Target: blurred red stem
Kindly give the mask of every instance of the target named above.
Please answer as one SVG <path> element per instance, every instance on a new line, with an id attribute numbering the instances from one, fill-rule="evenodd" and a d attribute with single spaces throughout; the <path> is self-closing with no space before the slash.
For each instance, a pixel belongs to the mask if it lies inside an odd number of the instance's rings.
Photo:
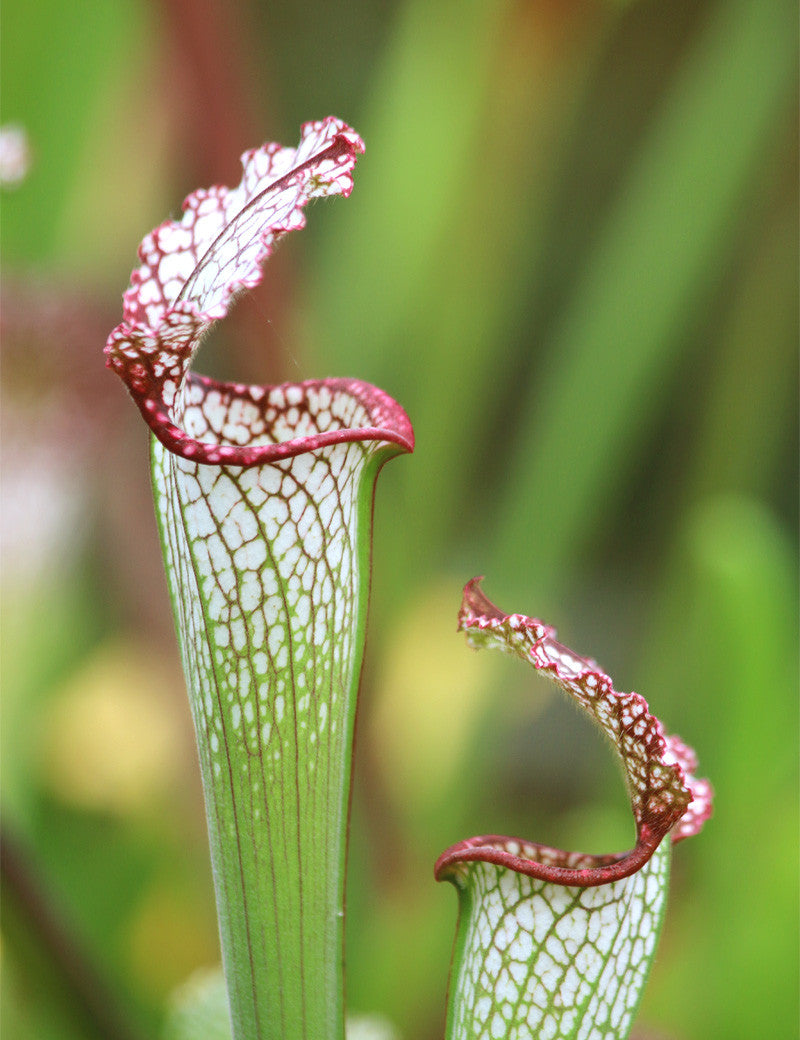
<path id="1" fill-rule="evenodd" d="M 250 41 L 257 39 L 254 11 L 244 0 L 231 0 L 223 5 L 216 0 L 161 0 L 169 39 L 167 83 L 176 108 L 176 121 L 185 140 L 185 151 L 190 157 L 186 174 L 190 184 L 237 184 L 242 173 L 238 158 L 244 151 L 270 139 L 270 128 L 274 123 L 263 100 L 270 93 L 263 83 L 265 61 L 260 49 L 258 61 Z M 249 294 L 249 303 L 237 306 L 228 319 L 229 345 L 225 348 L 237 369 L 236 378 L 244 382 L 283 382 L 289 378 L 288 361 L 281 357 L 281 349 L 289 325 L 286 308 L 292 302 L 291 273 L 285 261 L 271 264 L 270 276 Z"/>
<path id="2" fill-rule="evenodd" d="M 129 1018 L 96 969 L 75 935 L 71 933 L 64 916 L 56 907 L 51 894 L 47 893 L 28 856 L 17 840 L 9 835 L 7 828 L 3 828 L 0 838 L 0 869 L 4 902 L 12 901 L 15 914 L 29 931 L 67 989 L 92 1036 L 100 1037 L 104 1040 L 143 1040 L 128 1024 Z M 4 910 L 4 924 L 8 922 L 9 914 Z"/>

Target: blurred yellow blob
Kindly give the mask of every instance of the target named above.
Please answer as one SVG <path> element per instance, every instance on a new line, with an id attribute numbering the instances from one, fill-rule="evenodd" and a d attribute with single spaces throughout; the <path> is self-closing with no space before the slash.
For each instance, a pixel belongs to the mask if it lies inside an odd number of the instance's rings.
<path id="1" fill-rule="evenodd" d="M 463 635 L 456 631 L 457 615 L 461 600 L 461 587 L 456 583 L 428 587 L 396 627 L 394 637 L 387 650 L 385 670 L 379 680 L 370 736 L 380 750 L 377 756 L 385 770 L 385 782 L 399 808 L 411 813 L 439 798 L 462 764 L 464 752 L 475 736 L 475 731 L 484 710 L 494 663 L 491 655 L 470 651 Z"/>
<path id="2" fill-rule="evenodd" d="M 42 771 L 49 786 L 60 799 L 81 808 L 98 810 L 123 815 L 145 806 L 166 789 L 175 778 L 185 754 L 187 734 L 179 713 L 175 689 L 182 679 L 147 646 L 117 641 L 102 645 L 55 696 L 45 718 L 41 747 Z"/>
<path id="3" fill-rule="evenodd" d="M 162 882 L 149 890 L 130 925 L 127 946 L 130 970 L 138 985 L 160 1000 L 199 968 L 216 963 L 219 958 L 219 950 L 216 917 L 209 903 L 207 914 L 199 908 L 191 892 L 182 892 Z"/>

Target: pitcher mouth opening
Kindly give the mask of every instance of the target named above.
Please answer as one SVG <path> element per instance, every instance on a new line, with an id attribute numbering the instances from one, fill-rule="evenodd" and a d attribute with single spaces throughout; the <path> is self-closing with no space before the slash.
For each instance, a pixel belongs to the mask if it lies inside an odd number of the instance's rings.
<path id="1" fill-rule="evenodd" d="M 353 188 L 353 168 L 364 146 L 360 136 L 342 121 L 332 117 L 303 126 L 297 149 L 268 144 L 243 155 L 243 178 L 236 188 L 213 187 L 196 191 L 185 199 L 182 219 L 165 222 L 144 238 L 138 250 L 142 265 L 132 274 L 130 287 L 124 295 L 123 321 L 110 334 L 105 348 L 106 364 L 122 378 L 150 429 L 170 453 L 196 463 L 247 467 L 288 459 L 305 452 L 341 443 L 374 441 L 396 446 L 398 451 L 413 451 L 412 427 L 401 407 L 383 392 L 357 380 L 335 379 L 264 387 L 217 381 L 190 372 L 191 364 L 204 336 L 215 323 L 226 317 L 236 295 L 262 281 L 262 266 L 284 235 L 305 225 L 304 208 L 311 199 L 334 195 L 348 196 Z"/>
<path id="2" fill-rule="evenodd" d="M 170 453 L 197 463 L 246 467 L 267 464 L 340 443 L 377 441 L 396 445 L 400 452 L 413 452 L 414 436 L 411 423 L 401 406 L 380 389 L 362 381 L 341 379 L 313 380 L 269 386 L 218 381 L 189 372 L 181 391 L 180 416 L 145 394 L 131 393 L 155 436 Z"/>
<path id="3" fill-rule="evenodd" d="M 481 578 L 474 578 L 465 585 L 458 623 L 473 648 L 492 647 L 519 657 L 566 692 L 595 722 L 615 747 L 625 774 L 636 831 L 636 844 L 630 851 L 601 855 L 568 852 L 518 838 L 494 834 L 473 837 L 449 847 L 438 859 L 434 869 L 437 880 L 459 881 L 459 864 L 483 862 L 505 867 L 515 872 L 558 885 L 587 888 L 607 884 L 635 874 L 645 866 L 665 837 L 677 842 L 697 832 L 711 813 L 712 791 L 708 781 L 694 777 L 697 761 L 693 751 L 676 736 L 667 735 L 641 695 L 615 690 L 612 681 L 593 660 L 576 653 L 557 640 L 555 630 L 538 620 L 519 614 L 505 614 L 490 601 L 480 587 Z"/>

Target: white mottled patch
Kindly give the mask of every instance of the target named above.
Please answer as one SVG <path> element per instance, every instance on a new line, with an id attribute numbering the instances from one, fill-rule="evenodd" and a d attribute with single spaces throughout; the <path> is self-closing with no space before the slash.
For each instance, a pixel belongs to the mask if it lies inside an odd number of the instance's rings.
<path id="1" fill-rule="evenodd" d="M 612 884 L 583 890 L 558 887 L 486 863 L 469 863 L 466 868 L 467 884 L 473 886 L 470 917 L 460 925 L 467 930 L 463 959 L 452 982 L 455 994 L 455 1035 L 461 1030 L 479 1040 L 492 1040 L 501 1020 L 506 1022 L 504 1037 L 526 1039 L 548 1036 L 556 1040 L 613 1040 L 626 1032 L 645 979 L 665 895 L 664 879 L 669 847 L 665 841 L 650 862 L 637 875 Z M 650 899 L 656 877 L 656 900 Z"/>

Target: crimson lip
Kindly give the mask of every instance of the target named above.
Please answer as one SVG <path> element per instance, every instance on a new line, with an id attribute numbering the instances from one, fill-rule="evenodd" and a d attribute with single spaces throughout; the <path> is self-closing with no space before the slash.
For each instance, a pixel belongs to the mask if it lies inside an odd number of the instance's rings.
<path id="1" fill-rule="evenodd" d="M 215 322 L 225 317 L 236 294 L 262 280 L 262 265 L 285 233 L 305 226 L 304 208 L 311 199 L 332 195 L 349 196 L 353 186 L 353 171 L 358 155 L 365 150 L 361 138 L 344 122 L 331 118 L 303 125 L 300 144 L 295 150 L 270 144 L 243 155 L 244 175 L 236 189 L 217 187 L 195 192 L 185 200 L 182 220 L 165 222 L 144 239 L 138 251 L 143 265 L 134 272 L 124 299 L 124 319 L 112 332 L 105 347 L 106 364 L 123 379 L 148 426 L 169 452 L 197 463 L 245 467 L 278 461 L 330 445 L 355 441 L 380 441 L 396 445 L 399 451 L 413 451 L 412 427 L 402 408 L 382 391 L 355 380 L 329 380 L 271 387 L 217 382 L 189 372 L 202 337 Z M 267 436 L 227 436 L 191 420 L 193 404 L 212 398 L 223 409 L 247 409 L 260 429 L 264 426 L 266 413 L 282 395 L 297 392 L 308 403 L 321 386 L 352 396 L 357 406 L 350 424 L 333 415 L 305 435 Z"/>
<path id="2" fill-rule="evenodd" d="M 617 749 L 626 777 L 637 836 L 636 846 L 628 851 L 599 856 L 560 850 L 523 839 L 494 834 L 473 837 L 449 847 L 438 859 L 434 869 L 437 880 L 453 879 L 460 863 L 487 862 L 554 884 L 586 888 L 607 884 L 636 873 L 646 864 L 667 834 L 674 843 L 698 832 L 712 811 L 712 790 L 707 780 L 695 779 L 696 755 L 678 737 L 666 736 L 660 721 L 651 714 L 645 699 L 638 694 L 615 691 L 612 681 L 593 660 L 575 653 L 555 639 L 555 631 L 541 621 L 518 614 L 505 614 L 488 599 L 480 587 L 481 578 L 474 578 L 465 585 L 458 625 L 473 646 L 491 645 L 515 654 L 560 686 L 596 721 Z"/>

